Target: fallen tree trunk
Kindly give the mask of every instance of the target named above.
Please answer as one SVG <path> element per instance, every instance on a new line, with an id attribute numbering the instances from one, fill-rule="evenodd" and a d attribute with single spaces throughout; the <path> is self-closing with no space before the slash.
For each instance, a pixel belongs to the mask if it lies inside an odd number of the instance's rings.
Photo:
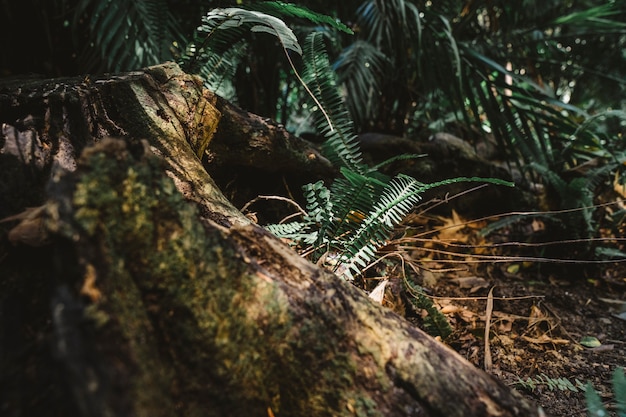
<path id="1" fill-rule="evenodd" d="M 174 64 L 125 75 L 83 82 L 56 80 L 0 89 L 0 117 L 3 125 L 0 159 L 0 218 L 9 216 L 2 225 L 0 247 L 1 368 L 4 388 L 0 400 L 6 415 L 161 416 L 353 416 L 541 416 L 536 407 L 400 317 L 370 301 L 361 291 L 301 258 L 286 246 L 240 213 L 219 192 L 200 162 L 224 125 L 237 144 L 250 134 L 239 112 L 224 111 L 226 105 L 203 89 L 197 79 L 181 72 Z M 279 128 L 254 119 L 256 133 L 267 132 L 265 145 L 249 149 L 281 149 L 283 160 L 302 161 L 283 169 L 329 170 L 325 160 Z M 262 157 L 249 159 L 251 164 L 264 164 Z"/>

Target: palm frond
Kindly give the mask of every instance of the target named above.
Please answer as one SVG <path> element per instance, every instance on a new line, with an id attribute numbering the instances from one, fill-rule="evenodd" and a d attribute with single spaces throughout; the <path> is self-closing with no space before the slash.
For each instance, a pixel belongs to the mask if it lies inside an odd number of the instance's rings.
<path id="1" fill-rule="evenodd" d="M 281 18 L 291 17 L 305 19 L 315 24 L 328 26 L 349 34 L 353 34 L 353 31 L 344 24 L 331 16 L 315 12 L 303 6 L 279 1 L 264 1 L 248 6 L 248 7 L 261 12 L 274 15 Z"/>
<path id="2" fill-rule="evenodd" d="M 616 9 L 616 3 L 610 2 L 605 4 L 585 9 L 586 10 L 576 11 L 564 16 L 559 17 L 554 20 L 554 24 L 559 25 L 583 25 L 594 30 L 595 31 L 599 29 L 608 29 L 613 32 L 616 28 L 626 29 L 626 23 L 613 20 L 606 18 L 623 14 L 623 10 Z"/>
<path id="3" fill-rule="evenodd" d="M 135 1 L 125 0 L 113 2 L 104 2 L 92 0 L 82 0 L 78 3 L 75 13 L 75 24 L 86 15 L 90 16 L 88 25 L 93 41 L 92 53 L 98 55 L 88 59 L 93 62 L 105 60 L 107 70 L 116 71 L 128 71 L 163 62 L 171 57 L 166 44 L 172 40 L 170 28 L 172 24 L 171 16 L 168 12 L 168 6 L 166 0 L 141 0 Z"/>
<path id="4" fill-rule="evenodd" d="M 357 40 L 348 47 L 344 49 L 334 64 L 335 71 L 340 75 L 339 80 L 350 93 L 347 104 L 350 108 L 350 113 L 357 124 L 363 124 L 374 115 L 378 108 L 379 103 L 378 98 L 382 88 L 382 84 L 389 61 L 385 54 L 375 47 L 372 43 L 361 40 Z"/>

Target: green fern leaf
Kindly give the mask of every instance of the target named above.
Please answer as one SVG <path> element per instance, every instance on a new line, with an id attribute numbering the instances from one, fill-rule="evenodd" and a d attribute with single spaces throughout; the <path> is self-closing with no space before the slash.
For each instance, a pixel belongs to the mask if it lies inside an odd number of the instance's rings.
<path id="1" fill-rule="evenodd" d="M 330 64 L 325 48 L 322 33 L 314 32 L 307 37 L 303 45 L 305 68 L 303 75 L 304 82 L 317 101 L 314 105 L 321 105 L 321 108 L 314 112 L 317 127 L 321 134 L 326 137 L 322 150 L 326 157 L 337 166 L 347 168 L 355 172 L 362 173 L 366 171 L 366 167 L 362 162 L 362 158 L 357 136 L 355 135 L 352 120 L 339 93 L 335 74 Z"/>
<path id="2" fill-rule="evenodd" d="M 384 190 L 378 201 L 360 224 L 358 228 L 345 243 L 342 263 L 346 266 L 348 271 L 360 272 L 374 257 L 377 249 L 384 244 L 392 228 L 404 218 L 421 198 L 421 191 L 423 184 L 408 176 L 400 175 L 391 180 Z"/>
<path id="3" fill-rule="evenodd" d="M 616 405 L 615 409 L 618 417 L 626 417 L 626 378 L 624 374 L 624 368 L 619 367 L 614 370 L 612 379 L 614 394 Z"/>
<path id="4" fill-rule="evenodd" d="M 316 230 L 312 230 L 310 223 L 304 222 L 289 222 L 291 223 L 277 224 L 273 224 L 265 226 L 266 230 L 280 238 L 288 239 L 292 245 L 296 246 L 301 244 L 310 245 L 314 243 L 317 239 L 318 232 Z"/>

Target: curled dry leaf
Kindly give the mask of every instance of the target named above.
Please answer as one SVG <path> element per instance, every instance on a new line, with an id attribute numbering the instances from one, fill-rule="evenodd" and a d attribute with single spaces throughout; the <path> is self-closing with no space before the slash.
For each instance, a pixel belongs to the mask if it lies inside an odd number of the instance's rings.
<path id="1" fill-rule="evenodd" d="M 8 238 L 11 243 L 15 245 L 20 244 L 36 247 L 42 246 L 48 243 L 49 237 L 44 225 L 44 221 L 45 205 L 41 205 L 43 206 L 27 208 L 22 212 L 17 214 L 0 220 L 0 222 L 7 222 L 17 220 L 21 222 L 11 229 L 8 234 Z"/>

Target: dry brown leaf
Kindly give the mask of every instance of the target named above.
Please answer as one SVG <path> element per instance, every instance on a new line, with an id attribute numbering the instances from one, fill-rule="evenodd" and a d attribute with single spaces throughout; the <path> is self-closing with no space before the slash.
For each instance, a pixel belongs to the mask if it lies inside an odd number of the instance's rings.
<path id="1" fill-rule="evenodd" d="M 486 372 L 490 372 L 492 369 L 492 359 L 490 347 L 490 335 L 491 319 L 493 311 L 493 291 L 494 287 L 492 287 L 489 292 L 487 302 L 486 308 L 485 333 L 484 338 L 485 342 L 484 351 L 484 368 Z"/>
<path id="2" fill-rule="evenodd" d="M 545 230 L 545 225 L 542 221 L 538 219 L 534 219 L 531 224 L 531 227 L 533 232 L 537 232 Z"/>
<path id="3" fill-rule="evenodd" d="M 12 216 L 0 219 L 0 223 L 18 220 L 21 222 L 11 229 L 8 234 L 8 238 L 11 243 L 15 245 L 21 243 L 29 246 L 38 247 L 49 243 L 49 237 L 46 229 L 44 225 L 44 216 L 46 206 L 31 207 L 27 208 L 22 212 Z"/>
<path id="4" fill-rule="evenodd" d="M 512 320 L 503 320 L 499 321 L 497 326 L 498 330 L 498 333 L 506 333 L 511 332 L 512 328 L 513 322 Z"/>
<path id="5" fill-rule="evenodd" d="M 465 222 L 458 214 L 455 210 L 452 210 L 452 218 L 448 218 L 440 217 L 439 218 L 444 224 L 440 229 L 438 235 L 439 239 L 446 241 L 452 241 L 467 242 L 469 236 L 461 232 L 465 226 Z"/>
<path id="6" fill-rule="evenodd" d="M 478 315 L 474 312 L 465 308 L 464 308 L 456 314 L 462 320 L 468 323 L 475 323 L 478 318 Z"/>
<path id="7" fill-rule="evenodd" d="M 613 183 L 613 187 L 615 192 L 621 196 L 621 197 L 626 198 L 626 184 L 620 183 L 619 174 L 620 173 L 616 172 L 615 175 Z"/>
<path id="8" fill-rule="evenodd" d="M 539 344 L 557 344 L 562 345 L 569 344 L 569 341 L 565 339 L 556 338 L 552 338 L 545 334 L 541 335 L 541 336 L 534 338 L 526 336 L 522 336 L 522 338 L 526 341 L 530 343 Z"/>
<path id="9" fill-rule="evenodd" d="M 92 302 L 96 303 L 102 298 L 102 294 L 99 289 L 95 286 L 96 282 L 97 276 L 96 270 L 92 264 L 87 264 L 85 271 L 84 279 L 83 284 L 80 290 L 80 294 L 85 296 L 89 298 Z"/>
<path id="10" fill-rule="evenodd" d="M 529 316 L 528 325 L 527 327 L 530 328 L 535 326 L 539 323 L 547 320 L 547 317 L 545 315 L 538 306 L 534 305 L 532 306 L 531 307 L 531 311 Z"/>
<path id="11" fill-rule="evenodd" d="M 451 304 L 444 306 L 440 308 L 441 313 L 446 314 L 453 314 L 460 313 L 464 310 L 463 307 Z"/>

